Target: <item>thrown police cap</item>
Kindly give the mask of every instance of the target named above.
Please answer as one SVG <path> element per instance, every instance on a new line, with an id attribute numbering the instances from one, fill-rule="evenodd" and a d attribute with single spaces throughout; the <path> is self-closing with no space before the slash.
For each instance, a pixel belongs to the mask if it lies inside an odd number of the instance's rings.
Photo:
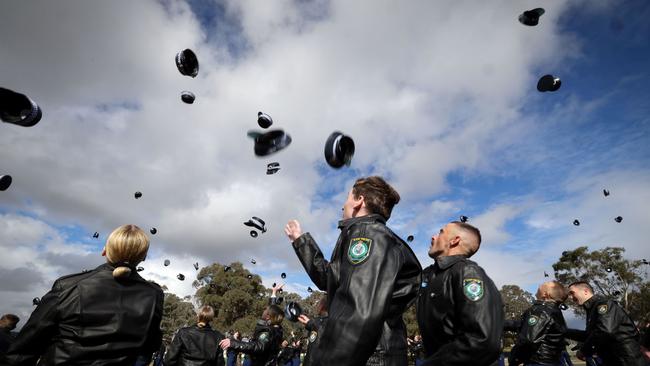
<path id="1" fill-rule="evenodd" d="M 540 16 L 544 14 L 546 11 L 542 8 L 536 8 L 531 10 L 525 11 L 518 17 L 519 22 L 525 25 L 530 26 L 534 26 L 538 25 Z"/>
<path id="2" fill-rule="evenodd" d="M 93 238 L 99 238 L 99 234 L 100 233 L 96 232 L 93 234 Z"/>
<path id="3" fill-rule="evenodd" d="M 251 259 L 251 263 L 254 264 L 256 264 L 256 260 L 255 259 Z"/>
<path id="4" fill-rule="evenodd" d="M 617 216 L 614 220 L 618 223 L 622 222 L 623 218 L 621 216 Z"/>
<path id="5" fill-rule="evenodd" d="M 544 277 L 549 277 L 549 275 L 545 270 L 544 273 Z"/>
<path id="6" fill-rule="evenodd" d="M 8 189 L 10 186 L 12 182 L 12 177 L 9 175 L 1 175 L 0 178 L 0 191 L 4 191 Z"/>
<path id="7" fill-rule="evenodd" d="M 621 295 L 621 292 L 619 290 L 615 290 L 612 294 L 613 296 L 617 297 Z"/>
<path id="8" fill-rule="evenodd" d="M 267 164 L 267 169 L 266 173 L 267 175 L 271 175 L 276 173 L 280 170 L 279 163 L 277 162 L 274 162 Z"/>
<path id="9" fill-rule="evenodd" d="M 39 297 L 35 297 L 32 302 L 34 306 L 35 306 L 39 305 L 41 301 Z"/>
<path id="10" fill-rule="evenodd" d="M 298 303 L 293 301 L 286 303 L 285 310 L 285 318 L 292 322 L 294 322 L 298 321 L 298 317 L 303 314 L 302 313 L 302 309 Z"/>
<path id="11" fill-rule="evenodd" d="M 169 259 L 165 259 L 164 262 L 164 266 L 168 266 L 170 265 L 170 261 Z"/>
<path id="12" fill-rule="evenodd" d="M 226 265 L 225 267 L 224 265 L 224 272 L 227 272 L 231 270 L 231 267 Z"/>
<path id="13" fill-rule="evenodd" d="M 311 293 L 313 292 L 313 289 L 310 287 L 308 287 L 307 290 L 310 294 Z"/>
<path id="14" fill-rule="evenodd" d="M 134 195 L 135 199 L 138 199 L 142 197 L 142 193 L 139 191 L 135 192 Z"/>
<path id="15" fill-rule="evenodd" d="M 414 236 L 413 235 L 409 235 L 407 238 L 407 242 L 412 242 L 414 240 Z"/>
<path id="16" fill-rule="evenodd" d="M 646 265 L 650 263 L 645 259 L 642 259 L 642 263 Z"/>
<path id="17" fill-rule="evenodd" d="M 562 256 L 567 256 L 569 252 L 567 251 L 563 251 L 562 254 Z"/>
<path id="18" fill-rule="evenodd" d="M 281 277 L 282 279 L 286 279 L 286 273 L 282 272 L 284 273 L 281 273 Z"/>
<path id="19" fill-rule="evenodd" d="M 154 235 L 157 233 L 157 229 L 154 227 L 155 228 L 151 228 L 150 231 L 151 234 Z"/>
<path id="20" fill-rule="evenodd" d="M 266 156 L 282 150 L 291 144 L 292 140 L 289 134 L 286 134 L 281 128 L 276 130 L 272 130 L 265 133 L 257 133 L 253 131 L 249 131 L 248 136 L 254 138 L 254 152 L 256 156 Z"/>
<path id="21" fill-rule="evenodd" d="M 253 277 L 253 275 L 252 274 L 248 274 L 247 277 L 248 279 L 252 279 Z"/>
<path id="22" fill-rule="evenodd" d="M 196 269 L 194 270 L 199 270 L 199 263 L 197 262 L 193 264 L 193 267 Z"/>
<path id="23" fill-rule="evenodd" d="M 614 270 L 610 267 L 606 267 L 605 270 L 605 271 L 609 273 L 613 271 Z"/>
<path id="24" fill-rule="evenodd" d="M 266 232 L 265 223 L 265 221 L 257 217 L 253 216 L 252 218 L 245 222 L 244 223 L 245 226 L 251 227 L 255 228 L 259 230 L 263 233 Z"/>
<path id="25" fill-rule="evenodd" d="M 180 73 L 183 75 L 189 76 L 195 78 L 198 74 L 199 68 L 199 64 L 198 59 L 195 53 L 190 49 L 186 49 L 177 53 L 175 59 L 176 65 Z"/>
<path id="26" fill-rule="evenodd" d="M 185 277 L 183 274 L 180 273 L 177 275 L 177 279 L 181 281 L 184 281 Z"/>
<path id="27" fill-rule="evenodd" d="M 265 129 L 270 127 L 273 123 L 271 116 L 267 114 L 262 112 L 258 112 L 258 117 L 257 122 L 260 127 Z"/>
<path id="28" fill-rule="evenodd" d="M 459 218 L 461 222 L 465 223 L 470 219 L 467 216 L 463 215 L 462 214 Z"/>
<path id="29" fill-rule="evenodd" d="M 274 282 L 272 285 L 272 287 L 276 287 L 277 284 Z"/>
<path id="30" fill-rule="evenodd" d="M 537 90 L 540 92 L 553 92 L 558 90 L 561 86 L 561 82 L 560 78 L 554 76 L 549 74 L 542 76 L 539 80 L 537 84 Z"/>
<path id="31" fill-rule="evenodd" d="M 573 222 L 573 225 L 578 226 L 580 225 L 580 221 L 577 219 L 576 218 Z"/>
<path id="32" fill-rule="evenodd" d="M 144 267 L 140 266 L 139 265 L 136 269 L 138 273 L 139 272 L 144 271 Z"/>
<path id="33" fill-rule="evenodd" d="M 567 310 L 568 308 L 568 306 L 566 304 L 562 303 L 559 306 L 559 308 L 562 310 Z"/>
<path id="34" fill-rule="evenodd" d="M 0 87 L 0 120 L 25 127 L 29 127 L 33 126 L 39 122 L 42 116 L 42 112 L 39 106 L 31 99 L 25 95 Z"/>
<path id="35" fill-rule="evenodd" d="M 326 161 L 331 167 L 338 169 L 345 165 L 349 166 L 355 151 L 355 144 L 351 137 L 345 135 L 338 131 L 334 131 L 328 138 L 325 144 L 324 152 Z"/>
<path id="36" fill-rule="evenodd" d="M 181 94 L 181 99 L 184 103 L 189 104 L 193 104 L 195 100 L 195 96 L 192 92 L 188 91 L 182 91 Z"/>
<path id="37" fill-rule="evenodd" d="M 605 197 L 609 196 L 610 194 L 610 192 L 608 190 L 604 189 L 603 188 L 603 193 Z"/>

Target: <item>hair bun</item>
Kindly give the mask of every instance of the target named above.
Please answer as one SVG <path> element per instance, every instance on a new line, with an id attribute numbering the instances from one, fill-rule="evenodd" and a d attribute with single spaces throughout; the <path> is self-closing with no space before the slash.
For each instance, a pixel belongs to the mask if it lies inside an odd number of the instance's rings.
<path id="1" fill-rule="evenodd" d="M 114 269 L 112 273 L 114 278 L 116 279 L 120 279 L 129 277 L 132 271 L 131 268 L 124 266 L 119 266 Z"/>

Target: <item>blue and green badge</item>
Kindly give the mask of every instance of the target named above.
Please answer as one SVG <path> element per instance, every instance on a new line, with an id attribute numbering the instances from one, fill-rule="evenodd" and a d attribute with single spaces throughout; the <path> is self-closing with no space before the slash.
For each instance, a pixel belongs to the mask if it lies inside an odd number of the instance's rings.
<path id="1" fill-rule="evenodd" d="M 465 296 L 471 301 L 478 301 L 483 297 L 484 293 L 483 284 L 480 279 L 469 278 L 463 280 L 463 291 Z"/>
<path id="2" fill-rule="evenodd" d="M 350 262 L 355 265 L 360 263 L 367 259 L 369 255 L 371 246 L 372 240 L 368 238 L 354 238 L 351 239 L 348 251 L 348 258 Z"/>
<path id="3" fill-rule="evenodd" d="M 528 319 L 528 325 L 533 326 L 538 323 L 539 320 L 537 316 L 531 315 Z"/>

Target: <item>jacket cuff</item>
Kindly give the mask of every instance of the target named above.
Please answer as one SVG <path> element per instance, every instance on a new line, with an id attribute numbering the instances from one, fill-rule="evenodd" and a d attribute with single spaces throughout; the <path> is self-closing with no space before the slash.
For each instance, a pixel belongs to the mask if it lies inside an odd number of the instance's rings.
<path id="1" fill-rule="evenodd" d="M 294 249 L 297 249 L 306 244 L 307 241 L 313 241 L 313 239 L 308 231 L 302 234 L 302 235 L 292 242 Z"/>

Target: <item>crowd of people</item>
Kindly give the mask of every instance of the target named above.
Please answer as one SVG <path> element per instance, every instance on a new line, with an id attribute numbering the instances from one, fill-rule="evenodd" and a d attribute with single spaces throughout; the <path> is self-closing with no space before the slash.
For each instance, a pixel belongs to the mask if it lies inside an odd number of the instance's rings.
<path id="1" fill-rule="evenodd" d="M 0 318 L 0 364 L 5 365 L 235 365 L 322 365 L 349 366 L 364 365 L 399 366 L 409 364 L 409 354 L 417 365 L 462 365 L 483 366 L 505 364 L 502 348 L 504 330 L 516 331 L 516 343 L 507 357 L 509 365 L 567 365 L 572 361 L 566 356 L 567 340 L 579 341 L 577 356 L 593 365 L 620 366 L 646 366 L 650 357 L 647 331 L 643 340 L 635 323 L 616 301 L 595 293 L 587 280 L 564 285 L 554 281 L 541 284 L 536 294 L 536 300 L 520 319 L 504 319 L 503 303 L 498 289 L 485 271 L 470 258 L 480 250 L 481 236 L 479 229 L 463 221 L 451 221 L 432 236 L 428 254 L 435 263 L 423 269 L 411 247 L 386 225 L 393 208 L 400 200 L 399 193 L 381 177 L 373 176 L 356 180 L 342 208 L 341 232 L 329 261 L 309 232 L 304 233 L 298 220 L 289 220 L 284 230 L 300 262 L 315 285 L 327 294 L 311 319 L 306 313 L 297 316 L 309 336 L 305 339 L 287 337 L 282 328 L 285 312 L 279 305 L 275 292 L 282 286 L 276 286 L 250 337 L 241 337 L 238 331 L 225 334 L 211 326 L 216 310 L 204 305 L 197 311 L 196 324 L 179 329 L 168 347 L 162 347 L 161 323 L 164 294 L 158 285 L 140 277 L 135 267 L 146 257 L 149 247 L 148 236 L 136 225 L 123 225 L 111 233 L 102 252 L 107 262 L 93 270 L 63 277 L 57 280 L 17 335 L 12 333 L 19 319 L 11 313 Z M 568 330 L 560 306 L 568 299 L 583 307 L 587 314 L 585 330 Z M 403 314 L 411 304 L 416 304 L 419 333 L 412 338 L 407 337 Z"/>

